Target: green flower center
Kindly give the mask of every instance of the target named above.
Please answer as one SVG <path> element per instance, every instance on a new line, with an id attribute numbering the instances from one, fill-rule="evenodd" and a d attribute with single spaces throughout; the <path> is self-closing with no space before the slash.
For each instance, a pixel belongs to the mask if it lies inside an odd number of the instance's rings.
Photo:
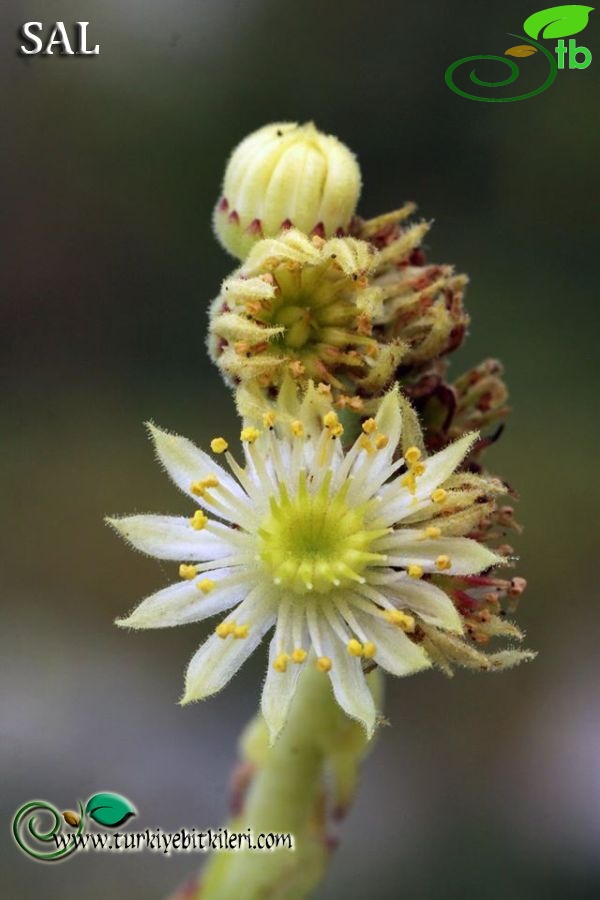
<path id="1" fill-rule="evenodd" d="M 311 495 L 307 490 L 305 472 L 298 493 L 292 500 L 281 485 L 279 498 L 271 498 L 270 511 L 259 530 L 259 556 L 264 566 L 277 585 L 301 595 L 313 591 L 324 593 L 364 580 L 362 574 L 369 564 L 384 559 L 380 554 L 370 552 L 369 548 L 376 539 L 388 531 L 371 529 L 365 524 L 366 504 L 361 507 L 350 507 L 345 499 L 346 487 L 331 497 L 329 493 L 330 475 L 326 478 L 319 491 Z"/>

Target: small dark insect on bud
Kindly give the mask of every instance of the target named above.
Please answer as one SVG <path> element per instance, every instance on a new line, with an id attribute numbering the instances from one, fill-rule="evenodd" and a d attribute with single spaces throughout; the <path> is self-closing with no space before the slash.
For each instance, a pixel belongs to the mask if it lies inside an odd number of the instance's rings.
<path id="1" fill-rule="evenodd" d="M 72 810 L 67 810 L 62 813 L 64 821 L 70 826 L 75 827 L 79 825 L 80 821 L 80 816 Z"/>

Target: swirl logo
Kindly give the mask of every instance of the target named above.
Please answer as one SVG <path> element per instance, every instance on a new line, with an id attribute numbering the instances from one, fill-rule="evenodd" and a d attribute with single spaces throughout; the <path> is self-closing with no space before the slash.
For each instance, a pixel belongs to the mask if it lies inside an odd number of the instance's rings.
<path id="1" fill-rule="evenodd" d="M 101 792 L 90 797 L 85 806 L 78 800 L 78 812 L 66 810 L 61 813 L 56 807 L 44 800 L 29 801 L 17 810 L 12 820 L 12 831 L 15 842 L 24 853 L 36 860 L 48 862 L 65 859 L 81 846 L 80 838 L 87 824 L 93 822 L 105 828 L 117 828 L 138 812 L 128 799 L 118 794 L 110 792 Z M 63 824 L 68 825 L 71 830 L 63 835 Z"/>
<path id="2" fill-rule="evenodd" d="M 588 67 L 592 60 L 592 53 L 587 47 L 579 46 L 571 38 L 567 46 L 562 38 L 579 33 L 586 27 L 592 7 L 577 5 L 567 5 L 549 8 L 533 14 L 525 20 L 523 27 L 527 37 L 513 34 L 509 35 L 525 42 L 508 48 L 503 56 L 482 54 L 462 58 L 451 64 L 445 72 L 445 81 L 449 88 L 457 94 L 468 99 L 484 102 L 512 102 L 529 98 L 545 91 L 555 80 L 558 69 L 564 69 L 567 60 L 569 69 L 583 69 Z M 519 66 L 510 57 L 525 59 L 541 52 L 549 66 L 545 80 L 539 87 L 516 95 L 502 96 L 490 96 L 483 93 L 472 93 L 456 84 L 455 75 L 461 67 L 483 60 L 493 60 L 508 68 L 509 74 L 504 78 L 491 81 L 480 78 L 473 67 L 469 74 L 470 81 L 479 88 L 494 90 L 514 83 L 520 75 Z M 561 38 L 553 49 L 556 54 L 556 59 L 551 51 L 536 40 L 540 37 L 548 39 Z"/>

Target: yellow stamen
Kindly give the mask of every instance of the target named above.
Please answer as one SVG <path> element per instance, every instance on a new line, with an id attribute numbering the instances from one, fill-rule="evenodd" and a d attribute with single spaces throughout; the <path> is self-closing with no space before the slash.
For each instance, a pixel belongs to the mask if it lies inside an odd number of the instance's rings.
<path id="1" fill-rule="evenodd" d="M 234 630 L 236 626 L 231 622 L 225 621 L 218 624 L 215 629 L 217 636 L 223 639 L 227 638 Z"/>
<path id="2" fill-rule="evenodd" d="M 293 436 L 300 437 L 304 435 L 304 426 L 301 420 L 293 420 L 290 426 Z"/>
<path id="3" fill-rule="evenodd" d="M 307 656 L 307 651 L 302 648 L 297 648 L 292 651 L 291 657 L 294 663 L 300 664 L 304 662 Z"/>
<path id="4" fill-rule="evenodd" d="M 371 440 L 363 433 L 358 440 L 358 445 L 369 454 L 373 453 L 375 449 Z"/>
<path id="5" fill-rule="evenodd" d="M 374 418 L 368 418 L 362 425 L 362 429 L 365 434 L 369 435 L 373 433 L 377 429 L 377 425 Z"/>
<path id="6" fill-rule="evenodd" d="M 344 432 L 344 428 L 340 422 L 329 429 L 332 437 L 340 437 Z"/>
<path id="7" fill-rule="evenodd" d="M 327 395 L 331 395 L 331 385 L 327 384 L 323 382 L 319 382 L 317 386 L 317 390 L 320 394 Z"/>
<path id="8" fill-rule="evenodd" d="M 192 565 L 182 564 L 179 567 L 179 578 L 190 580 L 194 578 L 196 574 L 196 566 Z"/>
<path id="9" fill-rule="evenodd" d="M 338 415 L 333 411 L 329 411 L 323 418 L 323 425 L 327 428 L 331 428 L 338 424 Z"/>
<path id="10" fill-rule="evenodd" d="M 350 655 L 355 657 L 359 657 L 363 655 L 363 645 L 357 639 L 353 638 L 348 642 L 347 646 L 347 650 Z"/>
<path id="11" fill-rule="evenodd" d="M 402 476 L 400 482 L 401 486 L 407 487 L 411 493 L 415 494 L 416 488 L 416 481 L 414 473 L 411 471 Z"/>
<path id="12" fill-rule="evenodd" d="M 273 668 L 277 671 L 281 673 L 285 672 L 287 668 L 288 659 L 289 659 L 288 655 L 284 653 L 280 653 L 273 661 Z"/>
<path id="13" fill-rule="evenodd" d="M 424 474 L 425 470 L 425 464 L 418 462 L 411 466 L 411 471 L 416 478 Z"/>
<path id="14" fill-rule="evenodd" d="M 222 437 L 218 437 L 211 440 L 210 445 L 212 452 L 219 454 L 225 452 L 228 448 L 228 444 L 226 440 Z"/>
<path id="15" fill-rule="evenodd" d="M 447 555 L 443 554 L 438 556 L 435 562 L 436 567 L 441 571 L 449 569 L 452 565 L 451 558 Z"/>
<path id="16" fill-rule="evenodd" d="M 332 662 L 330 658 L 326 656 L 323 656 L 318 658 L 316 662 L 316 666 L 318 670 L 325 673 L 330 671 L 332 667 Z"/>
<path id="17" fill-rule="evenodd" d="M 423 537 L 427 539 L 438 539 L 441 535 L 441 529 L 436 526 L 428 526 L 423 533 Z"/>
<path id="18" fill-rule="evenodd" d="M 399 626 L 404 631 L 410 633 L 414 632 L 415 628 L 415 621 L 413 617 L 405 613 L 398 610 L 389 610 L 384 613 L 386 619 L 392 624 Z"/>
<path id="19" fill-rule="evenodd" d="M 415 446 L 411 446 L 405 451 L 404 456 L 406 462 L 410 465 L 414 465 L 421 458 L 422 454 L 421 450 Z"/>
<path id="20" fill-rule="evenodd" d="M 407 571 L 410 578 L 419 579 L 423 577 L 424 572 L 423 568 L 419 565 L 415 564 L 409 564 Z"/>
<path id="21" fill-rule="evenodd" d="M 193 518 L 190 521 L 191 526 L 196 530 L 201 530 L 205 527 L 208 522 L 208 518 L 201 510 L 197 510 L 194 514 Z"/>
<path id="22" fill-rule="evenodd" d="M 248 623 L 243 625 L 233 627 L 233 635 L 235 639 L 244 639 L 248 637 L 249 629 Z"/>
<path id="23" fill-rule="evenodd" d="M 264 427 L 272 428 L 275 423 L 276 419 L 276 414 L 272 411 L 268 411 L 263 414 L 262 419 Z"/>
<path id="24" fill-rule="evenodd" d="M 363 654 L 364 658 L 369 659 L 373 658 L 376 652 L 376 645 L 371 642 L 366 642 L 363 646 Z"/>
<path id="25" fill-rule="evenodd" d="M 252 426 L 249 426 L 242 429 L 240 436 L 241 441 L 244 441 L 250 443 L 254 443 L 260 434 L 259 430 Z"/>
<path id="26" fill-rule="evenodd" d="M 219 481 L 213 474 L 198 481 L 193 482 L 190 487 L 192 493 L 197 496 L 204 497 L 207 489 L 216 487 L 219 485 Z"/>
<path id="27" fill-rule="evenodd" d="M 442 488 L 438 488 L 432 493 L 431 498 L 434 503 L 443 503 L 447 496 L 447 492 Z"/>
<path id="28" fill-rule="evenodd" d="M 216 582 L 210 579 L 204 579 L 196 583 L 197 588 L 204 594 L 207 594 L 213 590 L 216 585 Z"/>
<path id="29" fill-rule="evenodd" d="M 375 442 L 375 447 L 379 450 L 384 448 L 388 445 L 389 441 L 389 437 L 385 434 L 381 434 L 376 437 Z"/>

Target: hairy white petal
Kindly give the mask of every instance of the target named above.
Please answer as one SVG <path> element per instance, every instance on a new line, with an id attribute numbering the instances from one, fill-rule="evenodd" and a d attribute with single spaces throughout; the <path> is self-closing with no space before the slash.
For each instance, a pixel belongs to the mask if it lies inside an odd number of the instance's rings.
<path id="1" fill-rule="evenodd" d="M 200 561 L 219 559 L 235 553 L 239 553 L 238 536 L 235 532 L 232 536 L 236 541 L 230 543 L 227 538 L 227 529 L 223 527 L 221 537 L 203 530 L 197 530 L 192 527 L 188 518 L 156 515 L 135 515 L 135 516 L 107 519 L 108 523 L 137 549 L 149 555 L 160 559 Z"/>
<path id="2" fill-rule="evenodd" d="M 397 606 L 408 609 L 418 614 L 424 621 L 448 631 L 459 633 L 464 632 L 461 618 L 449 596 L 441 589 L 426 581 L 417 581 L 407 577 L 401 577 L 396 582 L 386 584 L 385 593 Z"/>
<path id="3" fill-rule="evenodd" d="M 423 460 L 425 468 L 423 475 L 419 476 L 416 481 L 416 495 L 419 500 L 429 497 L 433 491 L 447 480 L 462 462 L 479 435 L 475 431 L 465 435 L 442 450 Z"/>
<path id="4" fill-rule="evenodd" d="M 366 682 L 360 659 L 350 655 L 343 643 L 325 618 L 320 618 L 320 633 L 325 653 L 331 658 L 332 667 L 329 673 L 335 697 L 338 703 L 350 717 L 359 721 L 364 727 L 370 738 L 375 728 L 376 712 L 374 700 Z M 345 629 L 345 625 L 340 618 L 340 623 Z"/>
<path id="5" fill-rule="evenodd" d="M 407 635 L 398 627 L 389 623 L 378 615 L 371 615 L 353 606 L 352 610 L 357 621 L 374 644 L 376 648 L 375 661 L 392 674 L 399 676 L 406 676 L 430 667 L 431 661 L 421 646 L 413 643 Z"/>
<path id="6" fill-rule="evenodd" d="M 388 537 L 382 539 L 381 546 L 385 546 L 388 555 L 387 562 L 389 566 L 407 566 L 411 564 L 420 565 L 426 572 L 437 572 L 436 559 L 440 556 L 448 556 L 451 562 L 450 567 L 442 571 L 446 575 L 465 575 L 476 574 L 492 566 L 505 563 L 503 558 L 494 553 L 482 544 L 474 540 L 461 537 L 443 537 L 436 539 L 420 540 L 420 532 L 412 529 L 401 529 Z"/>
<path id="7" fill-rule="evenodd" d="M 223 688 L 257 647 L 265 633 L 274 623 L 276 616 L 276 607 L 272 597 L 263 593 L 262 588 L 258 588 L 251 592 L 235 611 L 235 620 L 238 625 L 249 624 L 249 632 L 246 638 L 237 639 L 231 636 L 222 639 L 215 633 L 210 636 L 191 659 L 186 673 L 185 692 L 182 700 L 183 704 L 210 696 Z"/>
<path id="8" fill-rule="evenodd" d="M 303 664 L 296 664 L 290 658 L 285 671 L 281 672 L 274 668 L 273 662 L 280 653 L 290 654 L 294 648 L 293 619 L 292 601 L 284 599 L 279 610 L 275 632 L 270 644 L 269 653 L 268 668 L 261 699 L 261 710 L 270 732 L 271 743 L 275 740 L 286 722 L 289 710 Z"/>
<path id="9" fill-rule="evenodd" d="M 188 439 L 162 430 L 148 422 L 148 428 L 154 442 L 157 455 L 169 475 L 177 486 L 197 503 L 231 522 L 239 522 L 243 515 L 243 508 L 249 505 L 248 497 L 237 481 L 206 453 L 198 448 Z M 192 483 L 211 475 L 215 476 L 219 481 L 236 499 L 237 503 L 219 493 L 219 489 L 212 489 L 206 493 L 205 497 L 199 497 L 191 492 Z M 211 497 L 218 502 L 218 506 L 211 502 Z"/>
<path id="10" fill-rule="evenodd" d="M 234 606 L 242 601 L 253 585 L 248 583 L 248 577 L 231 576 L 232 569 L 217 569 L 210 572 L 210 580 L 215 581 L 215 586 L 208 594 L 204 594 L 197 584 L 207 577 L 201 574 L 194 579 L 178 582 L 153 594 L 141 602 L 127 618 L 117 620 L 117 625 L 138 629 L 168 627 L 200 621 Z"/>

